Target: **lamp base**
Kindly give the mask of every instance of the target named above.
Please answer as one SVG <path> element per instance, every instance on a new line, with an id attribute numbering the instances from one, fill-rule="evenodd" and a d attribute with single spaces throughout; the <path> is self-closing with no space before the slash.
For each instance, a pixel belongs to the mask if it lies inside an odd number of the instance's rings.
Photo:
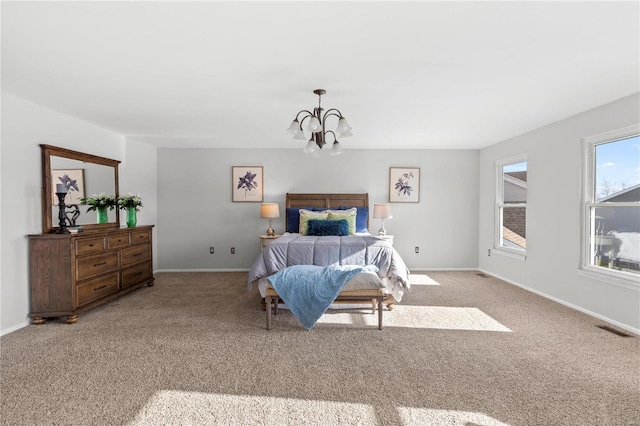
<path id="1" fill-rule="evenodd" d="M 274 236 L 275 234 L 275 232 L 271 225 L 271 219 L 269 219 L 269 227 L 267 231 L 266 230 L 266 235 L 270 237 Z"/>
<path id="2" fill-rule="evenodd" d="M 380 236 L 384 236 L 386 235 L 386 231 L 384 227 L 384 218 L 382 218 L 381 221 L 381 227 L 378 232 L 379 237 Z"/>

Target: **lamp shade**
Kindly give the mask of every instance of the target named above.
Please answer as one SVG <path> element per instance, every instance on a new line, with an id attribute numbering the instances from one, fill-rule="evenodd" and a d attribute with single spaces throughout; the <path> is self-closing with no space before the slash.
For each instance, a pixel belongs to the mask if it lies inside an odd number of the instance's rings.
<path id="1" fill-rule="evenodd" d="M 341 146 L 337 140 L 335 141 L 334 141 L 330 155 L 338 155 L 342 154 L 343 151 Z"/>
<path id="2" fill-rule="evenodd" d="M 262 205 L 261 203 L 260 216 L 261 218 L 265 218 L 270 219 L 279 218 L 279 205 L 276 203 L 263 203 Z"/>
<path id="3" fill-rule="evenodd" d="M 385 219 L 392 218 L 391 211 L 391 206 L 388 204 L 374 204 L 374 208 L 373 217 L 376 218 L 381 218 Z"/>
<path id="4" fill-rule="evenodd" d="M 314 133 L 319 132 L 322 130 L 322 126 L 320 121 L 317 117 L 313 116 L 315 117 L 311 117 L 305 129 L 306 130 Z"/>

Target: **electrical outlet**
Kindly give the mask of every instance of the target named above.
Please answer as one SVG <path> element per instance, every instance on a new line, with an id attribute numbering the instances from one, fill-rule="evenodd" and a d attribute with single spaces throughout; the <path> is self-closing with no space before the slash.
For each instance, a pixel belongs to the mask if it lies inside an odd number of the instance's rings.
<path id="1" fill-rule="evenodd" d="M 235 254 L 235 247 L 231 247 L 230 252 L 232 253 L 230 254 Z"/>
<path id="2" fill-rule="evenodd" d="M 491 249 L 488 249 L 488 257 L 492 256 L 491 255 Z"/>
<path id="3" fill-rule="evenodd" d="M 210 247 L 210 254 L 214 254 L 214 247 Z"/>
<path id="4" fill-rule="evenodd" d="M 419 253 L 419 248 L 417 245 L 415 248 L 415 252 L 416 254 Z"/>

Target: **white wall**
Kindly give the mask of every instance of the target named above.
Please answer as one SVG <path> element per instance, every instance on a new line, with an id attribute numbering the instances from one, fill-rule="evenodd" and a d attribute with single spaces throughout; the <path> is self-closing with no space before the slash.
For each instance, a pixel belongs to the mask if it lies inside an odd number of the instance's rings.
<path id="1" fill-rule="evenodd" d="M 479 195 L 479 265 L 482 270 L 557 300 L 568 305 L 635 331 L 640 331 L 640 291 L 631 289 L 579 275 L 578 268 L 580 263 L 582 163 L 581 138 L 639 123 L 640 117 L 640 97 L 634 95 L 484 149 L 480 152 Z M 489 258 L 486 251 L 494 246 L 494 161 L 527 153 L 528 169 L 527 240 L 527 261 L 502 256 L 495 252 Z"/>
<path id="2" fill-rule="evenodd" d="M 130 193 L 141 196 L 143 205 L 137 215 L 137 225 L 157 225 L 157 148 L 127 137 L 126 142 L 126 156 L 119 168 L 119 192 L 121 196 Z M 153 269 L 157 270 L 157 249 L 158 245 L 157 236 L 157 227 L 153 228 Z M 126 222 L 126 211 L 120 210 L 120 223 L 124 226 Z"/>
<path id="3" fill-rule="evenodd" d="M 155 220 L 155 167 L 154 148 L 144 148 L 137 143 L 130 149 L 123 136 L 21 99 L 2 91 L 1 195 L 1 227 L 2 233 L 0 295 L 0 333 L 4 334 L 28 324 L 29 303 L 28 234 L 42 233 L 41 206 L 41 152 L 39 144 L 49 144 L 123 161 L 129 170 L 138 169 L 136 173 L 126 171 L 119 176 L 121 189 L 137 188 L 137 183 L 130 183 L 128 179 L 135 179 L 139 176 L 148 176 L 143 188 L 152 192 L 151 203 L 146 203 L 142 218 L 145 222 Z"/>
<path id="4" fill-rule="evenodd" d="M 269 222 L 259 217 L 259 203 L 232 203 L 231 198 L 231 166 L 264 166 L 265 202 L 280 203 L 281 217 L 272 222 L 277 234 L 284 231 L 284 201 L 286 192 L 326 192 L 333 193 L 368 192 L 371 211 L 374 203 L 384 203 L 389 201 L 389 167 L 419 167 L 421 171 L 420 203 L 392 203 L 393 218 L 385 221 L 386 232 L 395 236 L 394 245 L 411 269 L 440 268 L 477 268 L 478 208 L 478 150 L 349 150 L 347 142 L 342 156 L 330 156 L 324 151 L 320 158 L 306 157 L 301 149 L 158 149 L 158 268 L 162 270 L 183 269 L 248 269 L 259 253 L 260 247 L 258 236 L 265 233 Z M 375 234 L 380 226 L 380 220 L 370 218 L 370 228 Z M 230 247 L 236 247 L 236 255 L 230 255 Z M 208 254 L 211 246 L 215 247 L 215 255 Z M 416 246 L 420 246 L 420 254 L 413 252 Z"/>

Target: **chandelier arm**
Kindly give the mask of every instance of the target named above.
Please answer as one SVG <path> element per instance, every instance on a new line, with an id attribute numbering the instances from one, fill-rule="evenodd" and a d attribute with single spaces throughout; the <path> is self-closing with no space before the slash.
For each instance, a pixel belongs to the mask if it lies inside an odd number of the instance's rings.
<path id="1" fill-rule="evenodd" d="M 315 116 L 310 111 L 306 110 L 302 110 L 297 113 L 296 118 L 298 120 L 299 124 L 300 130 L 303 130 L 302 124 L 305 119 Z M 305 115 L 302 119 L 298 119 L 301 113 L 305 113 L 308 115 Z"/>
<path id="2" fill-rule="evenodd" d="M 325 135 L 329 133 L 331 133 L 332 134 L 334 138 L 334 142 L 338 141 L 337 140 L 337 137 L 334 131 L 330 130 L 329 130 L 325 132 L 324 131 Z"/>
<path id="3" fill-rule="evenodd" d="M 298 119 L 300 115 L 300 114 L 304 113 L 307 113 L 308 115 L 313 116 L 313 113 L 309 112 L 311 111 L 306 110 L 302 110 L 297 113 L 295 118 Z M 303 119 L 306 118 L 305 116 Z"/>
<path id="4" fill-rule="evenodd" d="M 323 116 L 323 122 L 325 121 L 327 117 L 332 116 L 337 116 L 338 118 L 342 117 L 342 116 L 341 112 L 337 109 L 333 108 L 326 110 Z"/>

